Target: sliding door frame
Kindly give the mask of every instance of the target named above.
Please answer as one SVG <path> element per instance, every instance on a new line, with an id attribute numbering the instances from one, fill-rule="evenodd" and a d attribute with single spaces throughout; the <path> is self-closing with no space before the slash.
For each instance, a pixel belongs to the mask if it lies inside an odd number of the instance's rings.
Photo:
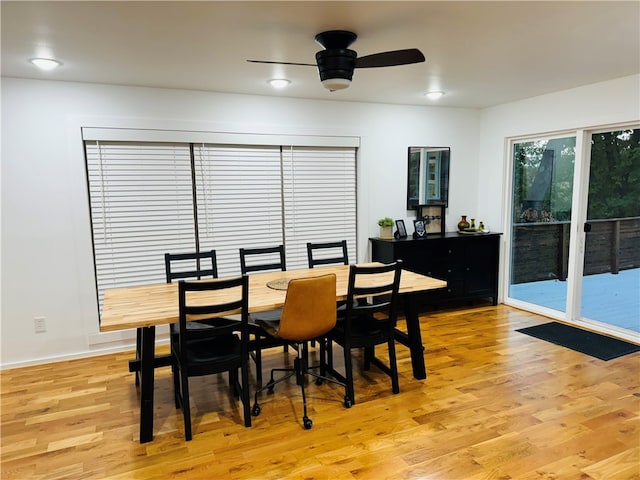
<path id="1" fill-rule="evenodd" d="M 505 140 L 505 183 L 504 199 L 505 211 L 503 226 L 505 246 L 502 281 L 500 287 L 501 296 L 505 304 L 558 320 L 636 342 L 640 342 L 640 334 L 581 317 L 582 282 L 584 269 L 584 260 L 586 236 L 584 226 L 587 221 L 587 214 L 589 187 L 589 177 L 591 158 L 591 139 L 593 134 L 605 131 L 639 128 L 638 121 L 615 124 L 592 126 L 560 131 L 510 137 Z M 547 140 L 575 135 L 576 141 L 572 193 L 567 284 L 567 298 L 564 312 L 510 297 L 509 292 L 512 271 L 513 211 L 514 144 L 543 139 Z"/>

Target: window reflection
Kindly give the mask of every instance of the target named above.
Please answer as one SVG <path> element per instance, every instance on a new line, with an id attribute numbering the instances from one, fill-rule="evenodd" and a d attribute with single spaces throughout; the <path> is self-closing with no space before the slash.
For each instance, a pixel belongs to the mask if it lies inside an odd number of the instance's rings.
<path id="1" fill-rule="evenodd" d="M 408 156 L 408 173 L 407 208 L 414 209 L 418 205 L 437 203 L 446 205 L 448 201 L 448 186 L 450 149 L 443 147 L 409 147 Z"/>

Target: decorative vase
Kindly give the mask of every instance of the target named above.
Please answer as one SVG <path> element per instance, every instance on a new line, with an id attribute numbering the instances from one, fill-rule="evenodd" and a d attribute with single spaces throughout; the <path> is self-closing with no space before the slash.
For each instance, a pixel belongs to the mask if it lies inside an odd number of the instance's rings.
<path id="1" fill-rule="evenodd" d="M 380 238 L 386 239 L 393 238 L 393 227 L 391 226 L 385 227 L 381 226 L 380 229 Z"/>
<path id="2" fill-rule="evenodd" d="M 470 228 L 470 225 L 466 218 L 467 216 L 462 214 L 461 219 L 458 223 L 458 230 L 461 231 L 466 230 L 464 229 Z"/>

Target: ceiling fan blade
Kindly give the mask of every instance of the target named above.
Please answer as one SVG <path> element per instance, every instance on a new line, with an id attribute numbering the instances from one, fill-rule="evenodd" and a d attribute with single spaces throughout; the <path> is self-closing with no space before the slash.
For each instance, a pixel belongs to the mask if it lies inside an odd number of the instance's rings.
<path id="1" fill-rule="evenodd" d="M 254 63 L 270 64 L 289 65 L 306 66 L 310 66 L 317 67 L 317 64 L 304 63 L 288 62 L 271 61 L 253 60 L 246 60 L 247 62 Z"/>
<path id="2" fill-rule="evenodd" d="M 355 68 L 368 68 L 394 66 L 424 62 L 425 58 L 421 51 L 417 49 L 403 49 L 405 50 L 400 50 L 377 53 L 357 58 Z"/>

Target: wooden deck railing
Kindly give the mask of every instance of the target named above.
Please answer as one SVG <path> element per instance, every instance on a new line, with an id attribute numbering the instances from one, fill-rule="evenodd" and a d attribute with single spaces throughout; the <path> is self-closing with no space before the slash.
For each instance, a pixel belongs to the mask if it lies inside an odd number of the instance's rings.
<path id="1" fill-rule="evenodd" d="M 519 223 L 514 225 L 512 283 L 521 283 L 553 279 L 565 280 L 567 276 L 569 244 L 570 222 Z M 608 272 L 617 273 L 622 270 L 640 267 L 640 217 L 629 217 L 603 220 L 595 220 L 588 222 L 592 225 L 591 232 L 586 235 L 584 275 L 588 275 Z"/>

